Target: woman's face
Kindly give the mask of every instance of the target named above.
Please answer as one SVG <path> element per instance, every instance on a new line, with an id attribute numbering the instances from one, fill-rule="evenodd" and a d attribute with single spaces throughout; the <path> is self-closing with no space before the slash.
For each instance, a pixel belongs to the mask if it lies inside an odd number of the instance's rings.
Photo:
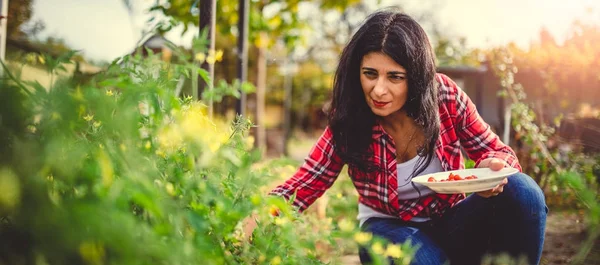
<path id="1" fill-rule="evenodd" d="M 398 111 L 404 106 L 408 96 L 408 86 L 406 69 L 397 63 L 391 58 L 383 53 L 379 52 L 372 52 L 365 55 L 362 60 L 360 70 L 360 79 L 366 101 L 373 113 L 381 117 L 385 117 Z"/>

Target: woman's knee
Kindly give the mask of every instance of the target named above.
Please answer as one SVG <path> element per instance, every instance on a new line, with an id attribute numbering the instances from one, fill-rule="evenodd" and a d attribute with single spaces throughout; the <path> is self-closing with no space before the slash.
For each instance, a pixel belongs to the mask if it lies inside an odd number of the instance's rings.
<path id="1" fill-rule="evenodd" d="M 512 206 L 520 208 L 525 217 L 538 217 L 545 216 L 548 210 L 543 192 L 537 183 L 529 176 L 523 173 L 518 173 L 508 178 L 508 182 L 504 188 L 504 191 L 497 198 Z"/>
<path id="2" fill-rule="evenodd" d="M 432 243 L 432 244 L 418 246 L 413 244 L 413 247 L 416 247 L 416 253 L 412 259 L 410 264 L 448 264 L 449 262 L 448 258 L 444 251 L 443 251 L 441 247 L 436 244 Z"/>

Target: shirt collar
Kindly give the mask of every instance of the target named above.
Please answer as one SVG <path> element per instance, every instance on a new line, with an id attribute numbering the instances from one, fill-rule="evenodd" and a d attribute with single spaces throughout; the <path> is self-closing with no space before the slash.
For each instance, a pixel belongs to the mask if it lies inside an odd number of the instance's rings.
<path id="1" fill-rule="evenodd" d="M 387 134 L 383 128 L 378 120 L 377 119 L 373 127 L 373 139 L 378 139 Z"/>

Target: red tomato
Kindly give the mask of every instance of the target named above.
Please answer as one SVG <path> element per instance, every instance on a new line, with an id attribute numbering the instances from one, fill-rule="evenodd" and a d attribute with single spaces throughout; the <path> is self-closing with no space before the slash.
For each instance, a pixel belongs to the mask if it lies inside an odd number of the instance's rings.
<path id="1" fill-rule="evenodd" d="M 433 177 L 429 177 L 428 180 L 428 182 L 437 182 L 435 178 Z"/>

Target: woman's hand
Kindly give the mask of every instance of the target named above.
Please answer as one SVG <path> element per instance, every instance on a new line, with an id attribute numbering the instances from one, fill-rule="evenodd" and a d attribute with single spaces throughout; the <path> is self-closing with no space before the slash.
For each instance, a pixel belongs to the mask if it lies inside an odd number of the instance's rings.
<path id="1" fill-rule="evenodd" d="M 245 218 L 242 222 L 243 239 L 247 242 L 250 238 L 254 230 L 257 226 L 256 218 L 257 219 L 258 218 L 258 214 L 257 213 L 253 213 L 252 215 Z"/>
<path id="2" fill-rule="evenodd" d="M 490 158 L 483 160 L 478 166 L 478 168 L 489 168 L 495 171 L 496 171 L 500 170 L 506 166 L 505 162 L 499 159 L 495 158 Z M 504 178 L 502 182 L 492 189 L 487 191 L 477 192 L 476 194 L 482 197 L 487 198 L 498 195 L 502 192 L 504 187 L 508 182 L 507 178 Z"/>

